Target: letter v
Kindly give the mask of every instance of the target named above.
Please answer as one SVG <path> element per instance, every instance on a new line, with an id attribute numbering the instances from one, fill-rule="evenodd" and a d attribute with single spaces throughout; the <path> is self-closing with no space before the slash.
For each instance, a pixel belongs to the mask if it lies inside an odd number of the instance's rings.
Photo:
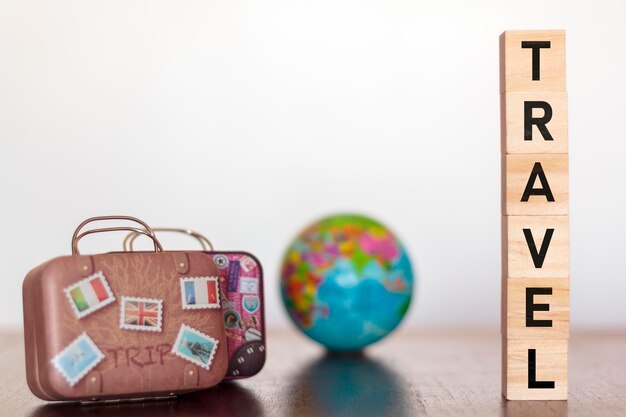
<path id="1" fill-rule="evenodd" d="M 535 268 L 542 268 L 545 258 L 555 229 L 546 229 L 540 250 L 538 252 L 532 233 L 531 229 L 523 229 L 523 231 L 530 253 L 532 257 Z"/>

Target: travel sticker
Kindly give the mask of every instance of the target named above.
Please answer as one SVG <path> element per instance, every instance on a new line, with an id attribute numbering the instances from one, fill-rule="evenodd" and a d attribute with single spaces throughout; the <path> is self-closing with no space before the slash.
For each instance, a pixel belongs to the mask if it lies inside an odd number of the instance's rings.
<path id="1" fill-rule="evenodd" d="M 229 260 L 228 257 L 222 254 L 218 254 L 213 257 L 215 263 L 219 270 L 220 269 L 224 269 L 228 268 L 229 264 Z"/>
<path id="2" fill-rule="evenodd" d="M 255 277 L 240 277 L 240 285 L 239 292 L 245 294 L 258 294 L 259 290 L 259 279 Z"/>
<path id="3" fill-rule="evenodd" d="M 183 277 L 180 282 L 181 286 L 182 305 L 183 309 L 221 308 L 220 307 L 219 284 L 218 277 Z"/>
<path id="4" fill-rule="evenodd" d="M 262 340 L 262 335 L 261 331 L 251 327 L 245 331 L 244 337 L 246 341 L 258 341 Z"/>
<path id="5" fill-rule="evenodd" d="M 161 332 L 162 327 L 162 300 L 157 299 L 122 296 L 121 299 L 120 328 L 130 330 L 135 330 Z"/>
<path id="6" fill-rule="evenodd" d="M 195 329 L 183 324 L 181 327 L 176 340 L 172 349 L 172 353 L 209 371 L 219 341 Z"/>
<path id="7" fill-rule="evenodd" d="M 258 323 L 256 317 L 257 316 L 251 316 L 247 318 L 239 321 L 238 325 L 240 329 L 246 329 L 250 327 L 255 327 Z"/>
<path id="8" fill-rule="evenodd" d="M 240 320 L 240 313 L 235 310 L 231 309 L 224 312 L 224 324 L 226 328 L 231 329 L 237 328 L 237 325 Z"/>
<path id="9" fill-rule="evenodd" d="M 234 260 L 230 262 L 230 267 L 228 271 L 227 290 L 229 292 L 235 292 L 237 291 L 239 275 L 240 271 L 240 262 Z"/>
<path id="10" fill-rule="evenodd" d="M 70 386 L 74 386 L 80 380 L 103 360 L 104 355 L 91 339 L 86 333 L 83 333 L 73 341 L 61 352 L 54 357 L 51 361 L 54 366 L 64 377 Z"/>
<path id="11" fill-rule="evenodd" d="M 246 295 L 242 297 L 242 307 L 247 311 L 250 313 L 255 313 L 258 309 L 260 305 L 260 301 L 258 296 L 254 295 Z"/>
<path id="12" fill-rule="evenodd" d="M 256 262 L 250 257 L 246 255 L 244 255 L 240 260 L 241 267 L 242 267 L 245 272 L 250 272 L 255 266 L 256 268 Z"/>
<path id="13" fill-rule="evenodd" d="M 227 297 L 227 291 L 223 290 L 226 282 L 226 278 L 220 275 L 219 280 L 220 295 L 221 305 L 223 309 L 228 308 L 230 304 L 232 304 L 228 298 Z"/>
<path id="14" fill-rule="evenodd" d="M 80 281 L 65 288 L 64 291 L 74 312 L 79 319 L 84 317 L 115 301 L 115 297 L 102 271 L 100 271 Z"/>

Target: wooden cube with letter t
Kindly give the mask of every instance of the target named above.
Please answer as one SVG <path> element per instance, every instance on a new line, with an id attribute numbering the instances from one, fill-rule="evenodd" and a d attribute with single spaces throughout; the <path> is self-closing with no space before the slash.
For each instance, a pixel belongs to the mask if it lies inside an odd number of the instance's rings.
<path id="1" fill-rule="evenodd" d="M 508 400 L 567 400 L 567 360 L 569 329 L 569 187 L 567 105 L 567 95 L 565 87 L 565 31 L 507 31 L 500 36 L 500 53 L 502 184 L 502 393 Z"/>
<path id="2" fill-rule="evenodd" d="M 504 32 L 500 38 L 500 92 L 562 92 L 566 91 L 565 62 L 565 30 L 514 30 Z"/>

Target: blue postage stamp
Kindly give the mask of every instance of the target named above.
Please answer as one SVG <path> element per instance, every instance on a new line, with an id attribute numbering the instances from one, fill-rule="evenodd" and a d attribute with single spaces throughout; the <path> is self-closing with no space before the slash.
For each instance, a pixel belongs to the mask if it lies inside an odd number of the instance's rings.
<path id="1" fill-rule="evenodd" d="M 172 353 L 205 369 L 209 370 L 219 342 L 215 339 L 184 324 L 181 327 L 176 340 L 172 349 Z"/>
<path id="2" fill-rule="evenodd" d="M 103 360 L 104 355 L 86 333 L 83 333 L 73 341 L 62 351 L 53 358 L 51 362 L 55 367 L 64 377 L 72 387 Z"/>

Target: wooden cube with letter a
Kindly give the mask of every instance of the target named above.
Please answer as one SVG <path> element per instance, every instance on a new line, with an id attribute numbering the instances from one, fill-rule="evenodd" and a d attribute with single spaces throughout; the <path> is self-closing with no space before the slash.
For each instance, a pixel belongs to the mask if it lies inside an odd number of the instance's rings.
<path id="1" fill-rule="evenodd" d="M 504 183 L 503 214 L 510 215 L 567 215 L 569 206 L 568 154 L 510 154 L 502 157 L 503 161 Z"/>
<path id="2" fill-rule="evenodd" d="M 568 387 L 568 339 L 520 340 L 503 338 L 502 342 L 503 352 L 503 393 L 508 400 L 566 400 Z"/>

